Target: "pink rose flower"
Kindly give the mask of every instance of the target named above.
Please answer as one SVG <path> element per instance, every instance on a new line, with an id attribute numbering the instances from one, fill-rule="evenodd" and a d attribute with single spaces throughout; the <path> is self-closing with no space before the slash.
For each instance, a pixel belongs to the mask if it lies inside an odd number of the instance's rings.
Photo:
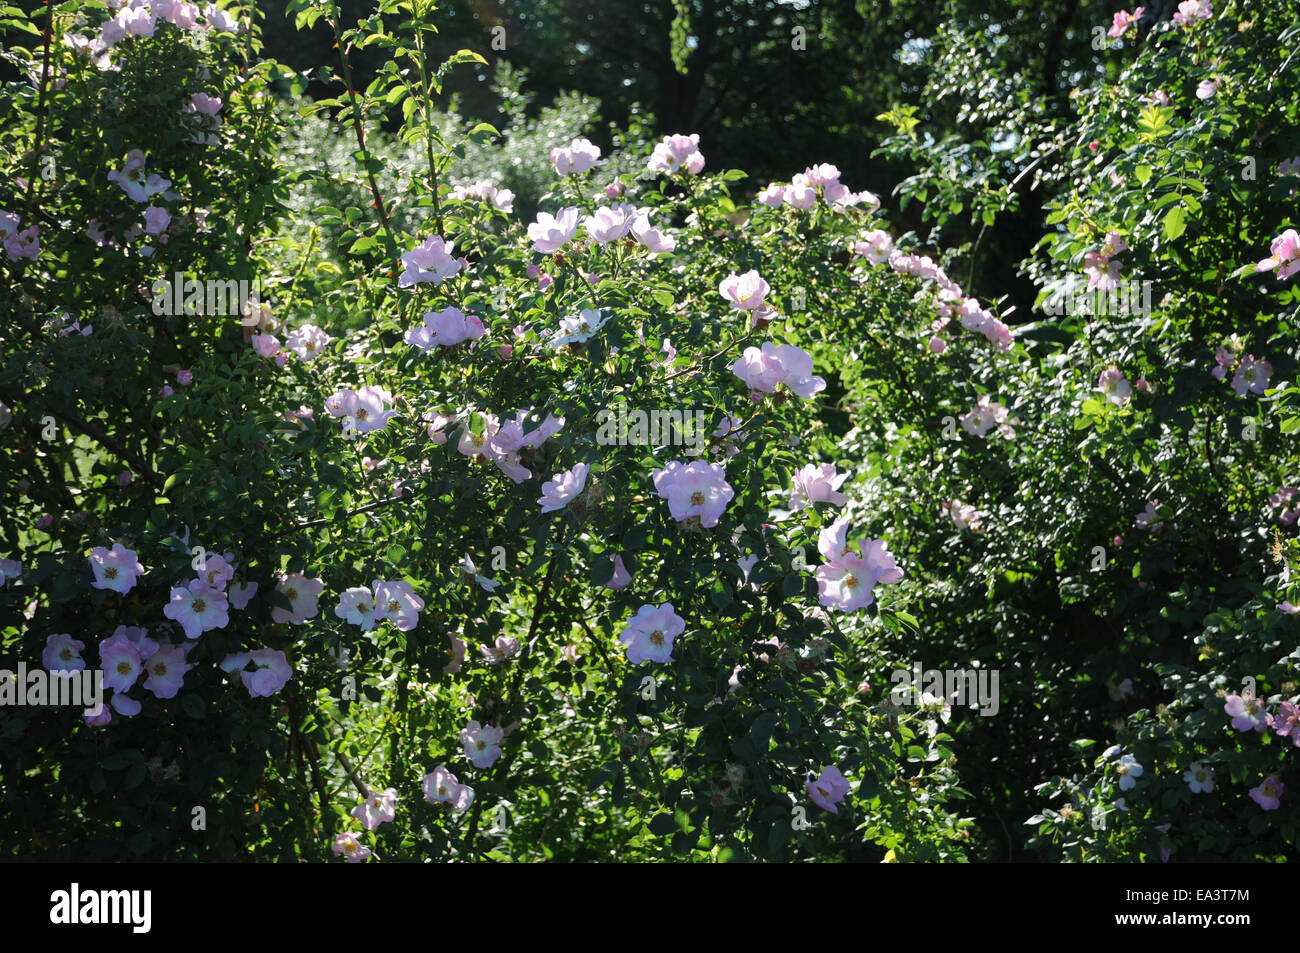
<path id="1" fill-rule="evenodd" d="M 560 510 L 583 492 L 590 466 L 585 463 L 580 463 L 567 471 L 555 474 L 550 481 L 545 482 L 542 487 L 542 495 L 537 501 L 542 507 L 541 513 L 548 513 Z"/>
<path id="2" fill-rule="evenodd" d="M 503 754 L 499 744 L 503 736 L 503 729 L 495 726 L 480 726 L 479 722 L 475 720 L 469 722 L 468 726 L 461 731 L 460 736 L 464 752 L 474 766 L 481 769 L 489 768 Z"/>
<path id="3" fill-rule="evenodd" d="M 614 572 L 609 581 L 605 584 L 605 588 L 613 590 L 618 590 L 627 586 L 632 580 L 632 576 L 624 564 L 621 555 L 616 554 L 611 557 L 614 564 Z"/>
<path id="4" fill-rule="evenodd" d="M 665 603 L 659 606 L 644 604 L 629 621 L 627 626 L 617 638 L 626 646 L 627 659 L 630 664 L 639 665 L 647 661 L 661 664 L 674 661 L 671 654 L 674 639 L 685 632 L 685 621 L 676 614 L 672 603 Z"/>
<path id="5" fill-rule="evenodd" d="M 586 139 L 580 138 L 574 140 L 568 147 L 551 149 L 550 158 L 557 175 L 584 174 L 595 166 L 601 155 L 601 150 Z"/>
<path id="6" fill-rule="evenodd" d="M 138 575 L 144 572 L 144 568 L 138 560 L 135 552 L 126 548 L 120 543 L 115 543 L 111 550 L 104 547 L 95 547 L 89 556 L 94 577 L 92 588 L 114 591 L 125 595 L 136 583 Z"/>
<path id="7" fill-rule="evenodd" d="M 1300 236 L 1295 229 L 1287 229 L 1273 240 L 1270 247 L 1271 256 L 1257 263 L 1256 272 L 1262 272 L 1277 269 L 1277 280 L 1285 280 L 1300 271 Z"/>
<path id="8" fill-rule="evenodd" d="M 411 631 L 418 623 L 420 610 L 424 609 L 425 603 L 414 591 L 410 583 L 403 581 L 384 582 L 373 580 L 375 621 L 388 620 L 400 631 Z"/>
<path id="9" fill-rule="evenodd" d="M 599 245 L 620 239 L 630 232 L 637 217 L 637 211 L 632 205 L 624 203 L 616 205 L 599 207 L 593 215 L 586 217 L 583 221 L 583 225 L 589 237 Z"/>
<path id="10" fill-rule="evenodd" d="M 361 844 L 353 832 L 346 831 L 338 834 L 332 846 L 332 851 L 335 855 L 344 856 L 349 863 L 360 863 L 373 855 L 371 849 Z"/>
<path id="11" fill-rule="evenodd" d="M 719 291 L 731 304 L 733 308 L 740 310 L 751 310 L 763 307 L 766 296 L 771 288 L 755 269 L 741 275 L 731 274 L 719 284 Z"/>
<path id="12" fill-rule="evenodd" d="M 47 637 L 42 657 L 43 667 L 50 672 L 61 671 L 74 672 L 86 669 L 86 663 L 79 653 L 85 646 L 84 642 L 72 638 L 70 634 L 53 634 Z"/>
<path id="13" fill-rule="evenodd" d="M 464 811 L 470 807 L 474 798 L 474 788 L 459 783 L 455 775 L 443 766 L 439 766 L 423 779 L 422 786 L 425 796 L 429 803 L 434 805 L 445 804 L 457 811 Z"/>
<path id="14" fill-rule="evenodd" d="M 381 793 L 371 791 L 363 803 L 353 808 L 350 812 L 351 816 L 361 821 L 365 830 L 373 830 L 383 823 L 394 821 L 395 815 L 395 803 L 397 799 L 397 792 L 395 788 L 389 788 Z"/>
<path id="15" fill-rule="evenodd" d="M 1233 694 L 1227 695 L 1225 699 L 1224 710 L 1231 718 L 1232 727 L 1241 732 L 1251 731 L 1262 732 L 1271 725 L 1273 720 L 1264 703 L 1246 691 L 1241 695 Z"/>
<path id="16" fill-rule="evenodd" d="M 533 241 L 532 250 L 542 254 L 552 254 L 571 241 L 577 231 L 579 208 L 572 206 L 564 208 L 556 215 L 539 211 L 536 222 L 527 227 L 527 236 Z"/>
<path id="17" fill-rule="evenodd" d="M 846 497 L 837 491 L 849 474 L 837 474 L 835 465 L 826 463 L 818 465 L 808 464 L 795 473 L 789 503 L 791 510 L 801 510 L 812 504 L 819 503 L 829 503 L 833 505 L 842 506 L 848 503 Z"/>
<path id="18" fill-rule="evenodd" d="M 1281 797 L 1284 792 L 1284 784 L 1275 777 L 1269 776 L 1260 785 L 1251 789 L 1249 793 L 1251 798 L 1264 810 L 1276 810 L 1279 806 Z"/>
<path id="19" fill-rule="evenodd" d="M 290 601 L 292 607 L 288 610 L 277 606 L 271 607 L 271 617 L 274 622 L 301 625 L 316 615 L 318 610 L 318 598 L 325 585 L 319 578 L 310 578 L 300 572 L 281 578 L 276 588 Z"/>
<path id="20" fill-rule="evenodd" d="M 842 802 L 849 792 L 850 786 L 838 768 L 832 765 L 824 767 L 819 778 L 813 779 L 811 773 L 805 783 L 806 790 L 811 800 L 826 811 L 837 814 L 838 810 L 837 805 Z"/>
<path id="21" fill-rule="evenodd" d="M 665 468 L 652 471 L 652 478 L 657 494 L 668 502 L 671 514 L 678 522 L 698 517 L 703 528 L 715 527 L 735 492 L 726 480 L 724 466 L 699 460 L 686 465 L 678 461 L 670 462 Z"/>
<path id="22" fill-rule="evenodd" d="M 784 385 L 797 396 L 808 400 L 825 388 L 825 379 L 812 375 L 813 363 L 811 356 L 798 347 L 788 344 L 777 345 L 770 341 L 762 343 L 761 348 L 749 346 L 731 367 L 733 374 L 740 378 L 752 392 L 773 393 L 778 385 Z"/>
<path id="23" fill-rule="evenodd" d="M 173 587 L 168 605 L 163 610 L 165 616 L 177 622 L 183 629 L 188 639 L 197 639 L 204 632 L 225 627 L 228 623 L 228 602 L 226 594 L 200 578 L 191 581 L 187 587 Z"/>
<path id="24" fill-rule="evenodd" d="M 417 284 L 430 283 L 436 287 L 462 269 L 462 262 L 453 256 L 454 242 L 447 242 L 440 236 L 435 235 L 428 238 L 415 248 L 401 256 L 401 264 L 405 267 L 399 279 L 399 287 L 410 287 Z"/>
<path id="25" fill-rule="evenodd" d="M 186 654 L 182 647 L 164 643 L 145 662 L 145 670 L 148 676 L 143 686 L 158 698 L 165 699 L 174 697 L 182 686 L 184 674 L 194 666 L 186 662 Z"/>

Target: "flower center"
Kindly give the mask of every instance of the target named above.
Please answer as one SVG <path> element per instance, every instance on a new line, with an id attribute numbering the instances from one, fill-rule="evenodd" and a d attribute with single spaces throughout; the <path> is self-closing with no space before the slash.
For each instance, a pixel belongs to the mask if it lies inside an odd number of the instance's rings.
<path id="1" fill-rule="evenodd" d="M 296 602 L 299 597 L 298 591 L 294 588 L 289 588 L 285 593 L 288 599 L 292 602 Z"/>
<path id="2" fill-rule="evenodd" d="M 389 612 L 394 613 L 400 611 L 401 605 L 396 599 L 390 599 L 387 607 Z"/>
<path id="3" fill-rule="evenodd" d="M 111 580 L 116 578 L 118 574 L 118 570 L 114 567 L 110 566 L 105 568 L 104 573 L 105 577 Z"/>
<path id="4" fill-rule="evenodd" d="M 485 749 L 487 744 L 481 739 L 476 742 L 476 748 L 481 751 Z"/>
<path id="5" fill-rule="evenodd" d="M 703 505 L 706 501 L 705 495 L 702 491 L 698 491 L 693 492 L 690 498 L 691 504 L 695 506 Z"/>
<path id="6" fill-rule="evenodd" d="M 859 579 L 855 576 L 849 574 L 844 581 L 844 586 L 849 589 L 855 589 L 859 584 Z"/>
<path id="7" fill-rule="evenodd" d="M 154 665 L 152 670 L 154 675 L 161 678 L 167 674 L 167 665 L 163 662 L 159 662 Z"/>
<path id="8" fill-rule="evenodd" d="M 132 667 L 130 663 L 124 660 L 118 663 L 117 668 L 118 673 L 124 675 L 130 674 Z"/>
<path id="9" fill-rule="evenodd" d="M 662 645 L 665 637 L 663 631 L 655 630 L 649 637 L 649 641 L 653 644 L 658 645 Z"/>
<path id="10" fill-rule="evenodd" d="M 72 653 L 69 648 L 65 647 L 59 654 L 60 658 L 65 661 L 70 661 L 72 658 Z"/>
<path id="11" fill-rule="evenodd" d="M 204 612 L 206 608 L 206 603 L 201 597 L 192 601 L 192 611 L 197 614 Z"/>

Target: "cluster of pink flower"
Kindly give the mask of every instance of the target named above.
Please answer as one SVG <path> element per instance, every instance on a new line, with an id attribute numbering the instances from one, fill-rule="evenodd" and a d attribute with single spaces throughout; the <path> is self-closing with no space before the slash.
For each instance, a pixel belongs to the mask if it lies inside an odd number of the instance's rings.
<path id="1" fill-rule="evenodd" d="M 582 175 L 594 168 L 600 158 L 601 150 L 585 138 L 579 138 L 572 141 L 569 146 L 553 148 L 550 153 L 550 159 L 557 175 L 563 176 L 571 174 Z"/>
<path id="2" fill-rule="evenodd" d="M 481 456 L 492 462 L 515 483 L 521 483 L 531 478 L 533 473 L 520 463 L 520 450 L 537 447 L 564 428 L 564 417 L 556 418 L 550 413 L 534 430 L 525 432 L 524 428 L 531 411 L 520 411 L 513 420 L 507 420 L 503 425 L 495 415 L 483 412 L 484 428 L 482 433 L 475 434 L 467 421 L 463 428 L 457 447 L 459 452 L 468 456 Z"/>
<path id="3" fill-rule="evenodd" d="M 401 256 L 402 272 L 399 278 L 399 287 L 411 287 L 418 284 L 428 283 L 436 287 L 466 267 L 466 259 L 453 257 L 454 242 L 447 242 L 441 236 L 433 235 L 415 248 Z"/>
<path id="4" fill-rule="evenodd" d="M 181 0 L 128 0 L 124 3 L 110 3 L 110 7 L 119 8 L 115 15 L 104 23 L 94 40 L 78 33 L 67 35 L 64 39 L 76 54 L 93 58 L 99 70 L 115 69 L 109 58 L 109 50 L 118 43 L 132 37 L 153 37 L 160 21 L 171 24 L 182 30 L 189 31 L 239 32 L 240 25 L 213 2 L 201 11 L 197 5 Z"/>
<path id="5" fill-rule="evenodd" d="M 394 404 L 394 397 L 381 386 L 369 385 L 356 390 L 344 388 L 337 391 L 325 400 L 325 409 L 331 416 L 342 420 L 343 431 L 357 434 L 384 429 L 389 419 L 397 412 L 391 409 Z"/>
<path id="6" fill-rule="evenodd" d="M 940 511 L 950 517 L 958 532 L 968 530 L 977 533 L 983 532 L 982 518 L 988 514 L 972 505 L 966 504 L 955 498 L 941 502 Z"/>
<path id="7" fill-rule="evenodd" d="M 268 697 L 280 691 L 292 676 L 293 669 L 283 651 L 266 648 L 229 654 L 218 666 L 227 673 L 238 672 L 242 683 L 252 697 Z"/>
<path id="8" fill-rule="evenodd" d="M 965 330 L 981 334 L 1001 352 L 1009 351 L 1013 343 L 1011 329 L 992 312 L 982 307 L 977 299 L 965 296 L 962 288 L 946 274 L 945 270 L 928 256 L 906 254 L 897 249 L 888 233 L 879 228 L 867 232 L 849 246 L 852 253 L 865 258 L 873 265 L 887 264 L 895 273 L 914 276 L 924 281 L 934 281 L 937 287 L 934 302 L 937 318 L 931 327 L 930 348 L 934 353 L 944 353 L 948 342 L 940 334 L 954 317 L 959 317 L 961 325 Z"/>
<path id="9" fill-rule="evenodd" d="M 834 212 L 841 213 L 855 206 L 864 205 L 869 209 L 880 208 L 880 199 L 869 191 L 854 192 L 840 181 L 841 171 L 829 162 L 810 167 L 793 176 L 790 185 L 771 183 L 757 194 L 757 202 L 775 210 L 785 204 L 804 211 L 811 210 L 815 205 L 820 194 L 825 204 Z"/>
<path id="10" fill-rule="evenodd" d="M 849 520 L 845 517 L 819 532 L 818 550 L 825 561 L 816 571 L 820 604 L 848 612 L 873 605 L 875 585 L 896 583 L 902 579 L 902 572 L 883 540 L 873 539 L 848 542 Z"/>
<path id="11" fill-rule="evenodd" d="M 407 344 L 427 352 L 435 348 L 449 348 L 465 341 L 475 341 L 486 333 L 481 319 L 474 315 L 467 315 L 454 306 L 450 306 L 439 312 L 424 312 L 422 325 L 405 333 L 404 339 Z"/>
<path id="12" fill-rule="evenodd" d="M 1103 243 L 1098 251 L 1086 253 L 1084 257 L 1084 271 L 1089 277 L 1088 288 L 1108 291 L 1117 288 L 1122 264 L 1114 257 L 1130 249 L 1119 232 L 1111 231 L 1106 233 Z"/>
<path id="13" fill-rule="evenodd" d="M 19 215 L 0 209 L 0 238 L 11 261 L 16 262 L 22 259 L 36 260 L 39 253 L 39 225 L 33 225 L 25 229 L 21 229 L 21 220 Z"/>
<path id="14" fill-rule="evenodd" d="M 449 194 L 449 199 L 460 201 L 473 201 L 490 205 L 500 211 L 507 213 L 513 212 L 513 202 L 516 194 L 511 190 L 497 187 L 489 181 L 478 181 L 467 185 L 455 186 Z"/>
<path id="15" fill-rule="evenodd" d="M 440 765 L 422 779 L 422 789 L 427 801 L 434 806 L 443 805 L 460 813 L 472 806 L 475 794 L 473 787 L 460 782 L 445 766 Z M 492 726 L 483 726 L 471 720 L 460 736 L 464 752 L 476 768 L 489 768 L 501 755 L 500 742 L 504 734 L 502 729 Z M 352 809 L 350 815 L 359 821 L 365 831 L 372 831 L 384 823 L 392 822 L 396 816 L 397 789 L 390 787 L 379 793 L 369 788 L 364 801 Z M 352 863 L 361 862 L 373 856 L 373 850 L 361 844 L 355 831 L 344 831 L 337 835 L 332 846 L 332 852 Z"/>
<path id="16" fill-rule="evenodd" d="M 1279 737 L 1288 738 L 1294 746 L 1300 747 L 1300 707 L 1290 701 L 1282 702 L 1276 715 L 1269 713 L 1264 702 L 1248 691 L 1241 694 L 1230 694 L 1225 697 L 1224 712 L 1231 717 L 1231 726 L 1239 732 L 1257 731 L 1261 733 L 1271 726 Z M 1268 777 L 1250 792 L 1250 796 L 1265 810 L 1272 810 L 1278 807 L 1285 786 L 1275 777 Z"/>
<path id="17" fill-rule="evenodd" d="M 420 612 L 426 604 L 414 591 L 410 583 L 403 581 L 387 581 L 373 580 L 371 589 L 365 586 L 348 588 L 340 595 L 339 602 L 334 611 L 335 616 L 348 623 L 360 627 L 363 632 L 373 630 L 380 621 L 388 620 L 399 630 L 404 632 L 412 630 L 418 624 Z"/>
<path id="18" fill-rule="evenodd" d="M 1224 346 L 1217 348 L 1215 356 L 1216 366 L 1210 372 L 1218 380 L 1223 381 L 1229 372 L 1233 371 L 1231 386 L 1238 396 L 1243 397 L 1250 393 L 1262 395 L 1267 388 L 1273 372 L 1271 364 L 1267 360 L 1257 359 L 1248 354 L 1242 357 L 1243 344 L 1234 337 Z"/>
<path id="19" fill-rule="evenodd" d="M 774 343 L 768 340 L 759 347 L 749 346 L 731 367 L 732 372 L 744 382 L 751 392 L 751 400 L 761 400 L 763 394 L 775 393 L 778 386 L 783 386 L 798 397 L 809 399 L 826 388 L 825 379 L 811 374 L 814 368 L 811 356 L 795 345 Z"/>
<path id="20" fill-rule="evenodd" d="M 627 203 L 599 207 L 593 214 L 582 219 L 581 223 L 590 239 L 597 244 L 605 244 L 622 239 L 630 234 L 644 247 L 654 254 L 668 254 L 676 249 L 676 240 L 651 225 L 648 209 L 639 209 Z M 553 254 L 570 242 L 577 234 L 580 210 L 575 206 L 567 206 L 555 213 L 539 212 L 536 221 L 527 227 L 527 235 L 533 241 L 532 250 L 540 254 Z M 541 281 L 543 273 L 529 274 Z M 550 285 L 548 280 L 542 289 Z"/>
<path id="21" fill-rule="evenodd" d="M 959 418 L 962 427 L 969 433 L 975 436 L 983 437 L 996 426 L 999 435 L 1007 439 L 1014 439 L 1015 433 L 1009 422 L 1009 411 L 1004 405 L 992 400 L 988 394 L 980 396 L 970 410 Z"/>
<path id="22" fill-rule="evenodd" d="M 647 164 L 647 170 L 654 172 L 671 174 L 681 170 L 691 174 L 700 174 L 705 164 L 705 159 L 699 149 L 699 134 L 686 135 L 677 134 L 667 136 L 654 148 Z"/>
<path id="23" fill-rule="evenodd" d="M 196 124 L 200 130 L 191 137 L 190 141 L 204 145 L 220 145 L 220 139 L 216 132 L 221 126 L 221 120 L 218 115 L 224 102 L 218 97 L 210 96 L 204 93 L 195 93 L 182 109 L 183 115 L 196 117 Z"/>

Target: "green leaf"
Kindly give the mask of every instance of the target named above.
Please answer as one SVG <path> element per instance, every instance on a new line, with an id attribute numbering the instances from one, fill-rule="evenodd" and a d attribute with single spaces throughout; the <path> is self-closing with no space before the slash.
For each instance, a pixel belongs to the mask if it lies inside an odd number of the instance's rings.
<path id="1" fill-rule="evenodd" d="M 1136 167 L 1134 175 L 1141 184 L 1145 184 L 1151 179 L 1152 171 L 1148 165 L 1143 164 Z"/>
<path id="2" fill-rule="evenodd" d="M 189 693 L 182 696 L 180 700 L 181 707 L 185 714 L 194 719 L 202 719 L 205 715 L 205 706 L 203 700 L 199 695 L 193 693 Z"/>
<path id="3" fill-rule="evenodd" d="M 679 830 L 673 813 L 664 812 L 657 815 L 651 819 L 648 826 L 651 832 L 659 836 L 665 836 L 676 833 Z"/>
<path id="4" fill-rule="evenodd" d="M 1186 209 L 1182 206 L 1176 205 L 1169 208 L 1163 219 L 1163 231 L 1165 238 L 1172 241 L 1182 235 L 1185 230 Z"/>

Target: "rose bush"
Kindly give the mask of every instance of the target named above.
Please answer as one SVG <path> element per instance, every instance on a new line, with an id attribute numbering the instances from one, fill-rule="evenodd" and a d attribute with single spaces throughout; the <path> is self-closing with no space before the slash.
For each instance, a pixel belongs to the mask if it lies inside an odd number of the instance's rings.
<path id="1" fill-rule="evenodd" d="M 584 144 L 581 162 L 557 161 L 546 213 L 531 227 L 494 199 L 496 184 L 454 191 L 445 184 L 466 142 L 444 140 L 432 104 L 445 68 L 422 58 L 433 6 L 385 2 L 377 18 L 347 30 L 327 4 L 300 7 L 300 22 L 328 21 L 340 37 L 342 96 L 322 104 L 357 145 L 354 205 L 313 210 L 315 224 L 347 234 L 344 266 L 287 217 L 287 188 L 310 172 L 283 169 L 274 148 L 285 116 L 274 95 L 294 77 L 257 57 L 256 20 L 241 8 L 191 18 L 188 5 L 133 5 L 114 12 L 68 3 L 51 14 L 51 44 L 13 53 L 35 80 L 5 93 L 25 135 L 5 209 L 39 230 L 39 249 L 14 239 L 6 304 L 16 313 L 3 379 L 8 426 L 6 546 L 20 563 L 3 590 L 6 652 L 59 667 L 102 668 L 111 697 L 103 713 L 23 708 L 4 710 L 6 812 L 46 805 L 13 829 L 7 850 L 50 857 L 517 858 L 961 858 L 968 826 L 947 805 L 960 791 L 938 720 L 873 704 L 859 678 L 873 626 L 850 638 L 839 617 L 907 620 L 886 589 L 905 576 L 873 524 L 835 520 L 836 501 L 814 487 L 790 510 L 791 475 L 835 455 L 823 423 L 826 380 L 779 309 L 793 310 L 789 280 L 771 283 L 760 308 L 740 307 L 721 290 L 780 249 L 788 233 L 751 239 L 737 231 L 736 172 L 705 172 L 707 140 L 673 135 L 616 178 Z M 384 194 L 365 131 L 392 111 L 426 162 Z M 351 88 L 346 54 L 359 44 L 388 46 L 401 63 L 364 92 Z M 259 280 L 262 290 L 225 309 L 192 298 L 185 281 Z M 843 233 L 871 222 L 870 203 L 835 194 Z M 57 156 L 55 176 L 40 177 L 44 155 Z M 638 411 L 672 422 L 645 430 Z"/>

